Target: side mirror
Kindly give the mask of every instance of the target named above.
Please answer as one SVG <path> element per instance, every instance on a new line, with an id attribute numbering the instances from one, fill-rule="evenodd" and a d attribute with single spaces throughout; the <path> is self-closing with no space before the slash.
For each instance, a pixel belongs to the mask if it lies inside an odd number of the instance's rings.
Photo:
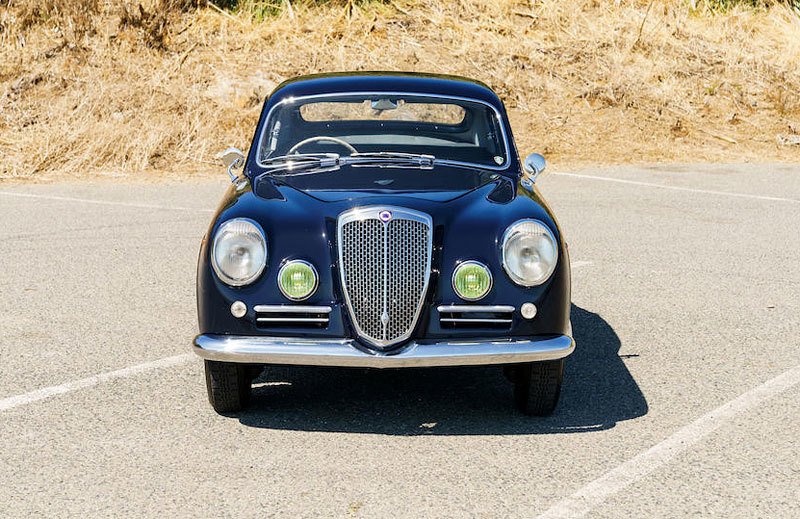
<path id="1" fill-rule="evenodd" d="M 531 153 L 523 160 L 523 168 L 528 177 L 531 182 L 535 182 L 538 176 L 542 174 L 546 168 L 546 160 L 541 154 L 535 153 Z"/>
<path id="2" fill-rule="evenodd" d="M 217 154 L 216 158 L 220 159 L 227 170 L 232 182 L 236 180 L 237 176 L 232 172 L 235 170 L 243 166 L 245 161 L 245 157 L 242 151 L 233 147 L 231 147 Z"/>

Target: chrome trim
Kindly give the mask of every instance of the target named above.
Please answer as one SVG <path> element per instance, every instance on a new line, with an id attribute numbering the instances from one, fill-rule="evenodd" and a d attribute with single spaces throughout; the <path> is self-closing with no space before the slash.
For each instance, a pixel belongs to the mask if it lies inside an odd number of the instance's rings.
<path id="1" fill-rule="evenodd" d="M 514 312 L 515 307 L 510 305 L 441 305 L 437 307 L 437 311 L 441 313 L 453 313 L 455 312 L 464 313 L 475 312 L 473 313 L 484 312 Z"/>
<path id="2" fill-rule="evenodd" d="M 511 162 L 509 142 L 503 117 L 498 109 L 492 104 L 482 100 L 472 98 L 456 96 L 408 91 L 404 92 L 372 91 L 360 91 L 358 92 L 339 92 L 286 98 L 271 107 L 265 118 L 255 151 L 256 163 L 259 167 L 265 168 L 261 155 L 262 144 L 268 128 L 273 111 L 285 104 L 289 104 L 317 98 L 322 99 L 339 96 L 366 96 L 375 95 L 398 96 L 411 96 L 446 99 L 453 101 L 463 101 L 476 103 L 489 107 L 494 113 L 503 138 L 504 154 L 505 162 L 500 165 L 482 164 L 442 159 L 435 160 L 441 164 L 474 167 L 489 170 L 503 170 L 508 168 Z"/>
<path id="3" fill-rule="evenodd" d="M 387 368 L 504 364 L 553 360 L 566 357 L 574 351 L 575 343 L 571 337 L 566 335 L 514 339 L 476 340 L 412 341 L 399 351 L 388 353 L 360 350 L 353 339 L 308 339 L 275 337 L 213 335 L 199 335 L 194 339 L 193 351 L 204 359 L 240 363 Z"/>
<path id="4" fill-rule="evenodd" d="M 236 181 L 238 177 L 237 175 L 233 173 L 233 170 L 238 169 L 245 164 L 245 157 L 242 151 L 234 147 L 229 147 L 216 155 L 216 157 L 222 161 L 230 178 L 232 183 Z"/>
<path id="5" fill-rule="evenodd" d="M 523 161 L 523 168 L 530 183 L 535 183 L 537 179 L 546 169 L 546 159 L 540 154 L 536 153 L 528 154 Z"/>
<path id="6" fill-rule="evenodd" d="M 330 318 L 326 317 L 320 318 L 302 317 L 257 317 L 257 322 L 274 322 L 297 323 L 328 323 Z"/>
<path id="7" fill-rule="evenodd" d="M 440 322 L 463 323 L 473 323 L 506 324 L 510 324 L 514 321 L 512 319 L 494 318 L 440 318 Z"/>
<path id="8" fill-rule="evenodd" d="M 508 226 L 503 235 L 501 242 L 501 262 L 503 269 L 511 280 L 517 285 L 525 287 L 530 287 L 539 286 L 546 282 L 553 274 L 557 267 L 560 254 L 559 251 L 559 244 L 554 234 L 549 227 L 542 221 L 535 219 L 528 218 L 518 220 Z M 555 246 L 556 256 L 556 263 L 552 271 L 541 282 L 530 284 L 519 278 L 514 275 L 507 266 L 506 259 L 506 248 L 507 242 L 514 227 L 523 223 L 535 223 L 541 226 L 550 236 Z"/>
<path id="9" fill-rule="evenodd" d="M 241 287 L 255 282 L 261 275 L 265 269 L 269 258 L 269 253 L 267 237 L 263 229 L 259 223 L 249 218 L 242 218 L 238 217 L 227 220 L 219 225 L 212 239 L 211 255 L 210 260 L 212 268 L 220 280 L 231 287 Z M 217 245 L 217 239 L 223 227 L 238 220 L 245 221 L 254 225 L 261 235 L 264 252 L 264 262 L 253 276 L 243 281 L 234 280 L 226 275 L 217 265 L 215 252 Z"/>
<path id="10" fill-rule="evenodd" d="M 277 275 L 277 285 L 282 295 L 291 301 L 304 301 L 313 295 L 317 290 L 319 283 L 319 275 L 314 265 L 307 261 L 298 259 L 294 259 L 286 262 L 280 268 Z M 291 265 L 297 263 L 304 264 L 309 267 L 310 267 L 314 275 L 314 285 L 311 291 L 305 296 L 298 298 L 292 297 L 285 293 L 280 281 L 282 272 Z"/>
<path id="11" fill-rule="evenodd" d="M 254 310 L 259 313 L 332 313 L 332 307 L 328 306 L 312 306 L 290 305 L 254 305 Z"/>
<path id="12" fill-rule="evenodd" d="M 491 271 L 487 265 L 475 260 L 469 260 L 458 263 L 456 266 L 451 277 L 451 285 L 455 294 L 465 301 L 478 301 L 482 299 L 491 292 L 493 285 L 493 276 Z M 462 267 L 469 265 L 477 265 L 482 267 L 487 273 L 489 277 L 489 286 L 486 292 L 478 298 L 468 298 L 463 296 L 456 287 L 455 280 L 458 270 Z"/>
<path id="13" fill-rule="evenodd" d="M 381 205 L 354 208 L 340 214 L 337 220 L 337 243 L 340 281 L 342 286 L 346 305 L 353 325 L 359 337 L 370 344 L 379 348 L 388 346 L 402 342 L 410 337 L 419 319 L 428 289 L 431 270 L 433 235 L 433 227 L 432 218 L 424 213 L 402 207 Z M 367 335 L 359 324 L 356 315 L 347 287 L 342 236 L 342 231 L 345 224 L 357 220 L 376 220 L 383 225 L 384 233 L 384 254 L 388 256 L 387 233 L 389 221 L 385 222 L 379 218 L 379 213 L 389 210 L 392 214 L 392 220 L 404 219 L 422 222 L 428 227 L 427 253 L 427 261 L 424 274 L 424 283 L 422 288 L 421 295 L 410 326 L 407 332 L 391 340 L 384 340 Z M 388 262 L 384 260 L 383 299 L 383 310 L 386 311 L 387 305 L 388 284 L 387 275 Z"/>

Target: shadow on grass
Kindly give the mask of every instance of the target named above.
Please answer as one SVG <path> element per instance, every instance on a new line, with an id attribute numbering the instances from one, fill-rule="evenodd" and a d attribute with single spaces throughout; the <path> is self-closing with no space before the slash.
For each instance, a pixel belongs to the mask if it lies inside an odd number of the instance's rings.
<path id="1" fill-rule="evenodd" d="M 475 367 L 381 370 L 305 367 L 270 367 L 256 380 L 251 407 L 238 415 L 241 424 L 253 427 L 287 430 L 350 432 L 396 435 L 507 435 L 584 432 L 612 428 L 619 422 L 647 414 L 648 407 L 644 396 L 619 356 L 620 340 L 611 326 L 598 315 L 573 305 L 571 315 L 577 349 L 567 361 L 560 403 L 552 417 L 538 418 L 521 415 L 513 406 L 511 386 L 497 366 Z"/>

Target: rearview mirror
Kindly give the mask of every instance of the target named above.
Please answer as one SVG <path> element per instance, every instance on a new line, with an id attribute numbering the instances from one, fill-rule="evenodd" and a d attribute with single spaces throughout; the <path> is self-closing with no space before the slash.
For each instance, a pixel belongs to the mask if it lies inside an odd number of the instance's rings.
<path id="1" fill-rule="evenodd" d="M 218 153 L 216 157 L 221 160 L 223 164 L 226 168 L 232 182 L 236 180 L 237 176 L 232 172 L 244 165 L 245 157 L 242 151 L 234 147 L 231 147 L 219 153 Z"/>
<path id="2" fill-rule="evenodd" d="M 531 182 L 535 182 L 538 176 L 542 174 L 546 168 L 546 160 L 541 154 L 535 153 L 531 153 L 523 160 L 523 168 Z"/>

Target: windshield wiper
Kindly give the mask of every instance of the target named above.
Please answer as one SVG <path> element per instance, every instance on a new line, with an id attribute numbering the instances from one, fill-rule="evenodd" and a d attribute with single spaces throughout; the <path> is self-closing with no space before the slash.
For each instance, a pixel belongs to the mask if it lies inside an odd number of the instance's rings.
<path id="1" fill-rule="evenodd" d="M 355 167 L 364 167 L 368 166 L 379 167 L 416 167 L 422 169 L 432 169 L 436 160 L 433 155 L 396 152 L 368 152 L 366 153 L 355 153 L 346 158 L 352 160 L 351 164 Z"/>
<path id="2" fill-rule="evenodd" d="M 297 154 L 274 157 L 264 161 L 265 173 L 280 176 L 294 176 L 333 171 L 345 165 L 356 167 L 403 168 L 433 169 L 436 158 L 432 155 L 391 152 L 376 152 L 372 153 L 357 153 L 347 156 L 342 156 L 333 153 L 317 154 Z"/>
<path id="3" fill-rule="evenodd" d="M 268 159 L 263 161 L 266 174 L 293 175 L 299 175 L 338 170 L 341 165 L 341 158 L 338 154 L 330 153 L 322 154 L 298 154 L 279 156 Z"/>

